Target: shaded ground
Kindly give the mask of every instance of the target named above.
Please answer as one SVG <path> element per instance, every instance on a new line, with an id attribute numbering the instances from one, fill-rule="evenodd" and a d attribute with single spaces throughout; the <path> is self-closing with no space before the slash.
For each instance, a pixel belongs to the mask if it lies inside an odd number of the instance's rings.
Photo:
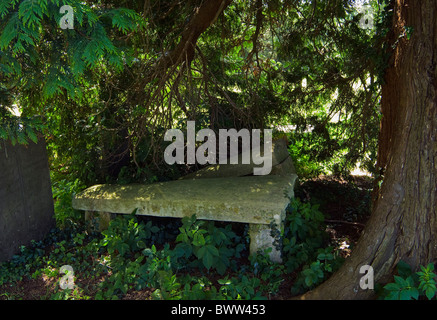
<path id="1" fill-rule="evenodd" d="M 305 201 L 320 205 L 319 209 L 326 215 L 327 231 L 331 234 L 331 238 L 336 241 L 353 247 L 358 240 L 370 215 L 371 209 L 372 178 L 365 176 L 355 176 L 347 180 L 326 176 L 315 179 L 309 180 L 301 184 L 300 188 L 296 189 L 296 196 Z"/>
<path id="2" fill-rule="evenodd" d="M 348 257 L 360 236 L 370 214 L 372 180 L 368 177 L 362 176 L 351 177 L 348 181 L 332 177 L 325 176 L 303 182 L 296 189 L 295 195 L 303 201 L 321 205 L 318 209 L 326 215 L 326 230 L 330 236 L 331 242 L 341 253 L 342 257 Z M 18 282 L 13 286 L 0 286 L 0 300 L 19 299 L 29 300 L 50 299 L 56 291 L 58 284 L 53 278 L 43 276 L 36 279 L 25 279 Z M 290 289 L 293 284 L 295 275 L 291 274 L 282 283 L 277 294 L 268 298 L 281 300 L 291 297 Z M 140 291 L 131 290 L 122 298 L 126 300 L 144 300 L 151 299 L 152 289 L 145 289 Z M 86 289 L 88 295 L 94 295 L 93 289 L 104 279 L 82 280 L 77 274 L 77 283 L 82 290 Z M 217 276 L 211 275 L 211 282 L 214 283 L 224 276 Z M 83 298 L 83 293 L 76 292 L 79 296 Z M 242 260 L 242 264 L 246 263 Z"/>

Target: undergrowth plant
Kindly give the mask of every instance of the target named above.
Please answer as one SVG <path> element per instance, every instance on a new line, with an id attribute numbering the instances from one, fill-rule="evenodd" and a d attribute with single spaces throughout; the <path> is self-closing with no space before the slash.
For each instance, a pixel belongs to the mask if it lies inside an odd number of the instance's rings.
<path id="1" fill-rule="evenodd" d="M 145 223 L 139 223 L 135 217 L 135 210 L 131 215 L 125 216 L 118 216 L 111 222 L 107 230 L 103 231 L 102 234 L 104 238 L 102 241 L 102 246 L 106 247 L 110 256 L 118 256 L 126 258 L 133 254 L 139 254 L 140 250 L 144 249 L 148 247 L 148 242 L 151 238 L 153 234 L 159 231 L 158 227 L 153 226 L 151 221 Z"/>
<path id="2" fill-rule="evenodd" d="M 436 284 L 436 275 L 434 272 L 434 264 L 430 263 L 426 266 L 420 266 L 420 271 L 414 272 L 412 271 L 410 266 L 402 261 L 397 264 L 397 271 L 398 275 L 394 275 L 394 282 L 386 284 L 380 292 L 380 298 L 386 300 L 417 300 L 422 299 L 435 300 L 437 291 Z"/>
<path id="3" fill-rule="evenodd" d="M 309 203 L 305 203 L 296 198 L 290 202 L 287 212 L 284 231 L 283 244 L 283 249 L 284 263 L 288 273 L 298 271 L 298 277 L 293 287 L 292 291 L 296 294 L 312 288 L 326 279 L 328 275 L 335 271 L 342 264 L 342 259 L 334 252 L 333 247 L 328 246 L 325 248 L 327 241 L 327 235 L 325 231 L 324 217 L 323 213 L 319 211 L 319 206 Z"/>
<path id="4" fill-rule="evenodd" d="M 180 233 L 176 239 L 177 244 L 175 248 L 175 256 L 180 259 L 183 259 L 187 267 L 204 267 L 208 270 L 215 269 L 219 274 L 223 275 L 229 267 L 236 267 L 234 258 L 240 258 L 240 254 L 244 247 L 244 244 L 240 243 L 241 239 L 232 230 L 232 225 L 228 224 L 225 228 L 215 227 L 213 222 L 197 220 L 196 216 L 182 218 L 183 225 L 180 229 Z"/>
<path id="5" fill-rule="evenodd" d="M 273 263 L 269 257 L 269 249 L 248 256 L 248 240 L 247 230 L 242 234 L 236 234 L 231 223 L 222 227 L 211 221 L 198 220 L 195 215 L 180 220 L 178 232 L 172 239 L 165 222 L 161 227 L 153 221 L 135 216 L 135 211 L 130 215 L 120 215 L 111 221 L 107 230 L 99 233 L 82 224 L 67 224 L 61 229 L 54 229 L 44 241 L 34 242 L 28 247 L 22 247 L 21 253 L 8 262 L 0 265 L 0 298 L 20 298 L 6 290 L 22 280 L 42 278 L 49 279 L 51 286 L 41 298 L 61 300 L 68 299 L 120 299 L 130 292 L 146 290 L 152 299 L 270 299 L 280 292 L 282 286 L 293 273 L 295 280 L 293 294 L 310 289 L 322 281 L 335 270 L 341 261 L 326 241 L 324 233 L 324 217 L 317 207 L 294 199 L 288 208 L 282 236 L 282 251 L 283 264 Z M 60 288 L 60 268 L 67 264 L 73 268 L 76 282 L 74 290 L 64 290 Z"/>
<path id="6" fill-rule="evenodd" d="M 54 207 L 55 213 L 56 223 L 60 228 L 64 228 L 68 225 L 75 224 L 78 220 L 79 222 L 82 215 L 80 211 L 76 210 L 72 207 L 72 199 L 74 194 L 84 189 L 84 185 L 78 179 L 71 181 L 64 179 L 57 179 L 51 171 L 52 189 L 53 196 L 54 202 Z"/>

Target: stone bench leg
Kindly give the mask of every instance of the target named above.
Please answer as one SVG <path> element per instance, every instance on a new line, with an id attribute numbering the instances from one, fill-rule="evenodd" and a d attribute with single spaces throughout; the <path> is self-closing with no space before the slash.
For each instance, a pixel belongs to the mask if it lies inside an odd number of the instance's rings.
<path id="1" fill-rule="evenodd" d="M 272 229 L 271 225 L 257 224 L 249 224 L 250 248 L 250 255 L 256 254 L 259 250 L 263 250 L 268 248 L 272 248 L 272 251 L 270 251 L 269 256 L 272 262 L 278 263 L 282 263 L 281 252 L 280 247 L 278 248 L 279 241 L 280 231 L 280 227 Z M 272 231 L 277 236 L 275 237 L 272 236 Z"/>
<path id="2" fill-rule="evenodd" d="M 86 211 L 85 214 L 85 221 L 89 221 L 92 227 L 101 232 L 107 229 L 108 229 L 110 221 L 113 219 L 114 214 L 105 212 Z"/>

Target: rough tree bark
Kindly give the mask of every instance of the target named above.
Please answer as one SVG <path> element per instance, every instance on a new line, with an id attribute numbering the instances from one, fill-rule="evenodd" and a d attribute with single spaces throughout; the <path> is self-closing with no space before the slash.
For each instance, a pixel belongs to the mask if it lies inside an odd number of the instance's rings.
<path id="1" fill-rule="evenodd" d="M 416 269 L 422 264 L 437 261 L 437 214 L 437 79 L 437 8 L 434 0 L 394 0 L 393 34 L 395 46 L 387 72 L 382 92 L 382 117 L 378 161 L 385 174 L 374 205 L 371 217 L 360 239 L 351 256 L 340 269 L 324 283 L 315 289 L 300 297 L 302 299 L 368 299 L 374 297 L 374 291 L 360 289 L 360 266 L 369 265 L 373 267 L 375 282 L 386 283 L 394 272 L 396 264 L 402 259 Z M 412 30 L 411 38 L 406 31 Z"/>

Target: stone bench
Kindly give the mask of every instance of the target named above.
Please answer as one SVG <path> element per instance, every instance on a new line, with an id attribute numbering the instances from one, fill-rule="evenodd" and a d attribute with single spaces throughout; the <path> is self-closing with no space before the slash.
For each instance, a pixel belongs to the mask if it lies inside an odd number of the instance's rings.
<path id="1" fill-rule="evenodd" d="M 259 176 L 251 176 L 253 165 L 212 165 L 187 176 L 180 180 L 157 183 L 146 185 L 139 184 L 119 185 L 97 185 L 89 188 L 73 198 L 73 208 L 86 211 L 86 217 L 93 215 L 97 212 L 100 218 L 100 229 L 107 227 L 112 214 L 130 214 L 136 209 L 136 214 L 149 216 L 181 218 L 195 214 L 198 219 L 246 223 L 249 223 L 250 249 L 251 254 L 266 248 L 272 248 L 270 255 L 271 260 L 275 262 L 281 262 L 280 251 L 272 234 L 279 235 L 282 228 L 286 209 L 290 201 L 294 196 L 293 190 L 296 179 L 293 163 L 288 155 L 285 143 L 281 140 L 273 144 L 273 166 L 271 175 Z"/>
<path id="2" fill-rule="evenodd" d="M 293 174 L 286 176 L 259 176 L 216 178 L 193 180 L 181 180 L 158 183 L 147 185 L 134 184 L 124 185 L 98 185 L 88 188 L 73 199 L 73 208 L 86 211 L 88 216 L 94 212 L 98 212 L 102 220 L 101 224 L 107 224 L 111 213 L 130 214 L 137 208 L 136 214 L 149 216 L 181 218 L 195 214 L 198 219 L 247 223 L 249 224 L 250 248 L 251 254 L 267 247 L 273 248 L 270 254 L 272 261 L 281 262 L 280 251 L 273 245 L 275 240 L 271 235 L 272 227 L 280 232 L 285 216 L 285 211 L 293 194 L 294 183 L 297 176 Z"/>

